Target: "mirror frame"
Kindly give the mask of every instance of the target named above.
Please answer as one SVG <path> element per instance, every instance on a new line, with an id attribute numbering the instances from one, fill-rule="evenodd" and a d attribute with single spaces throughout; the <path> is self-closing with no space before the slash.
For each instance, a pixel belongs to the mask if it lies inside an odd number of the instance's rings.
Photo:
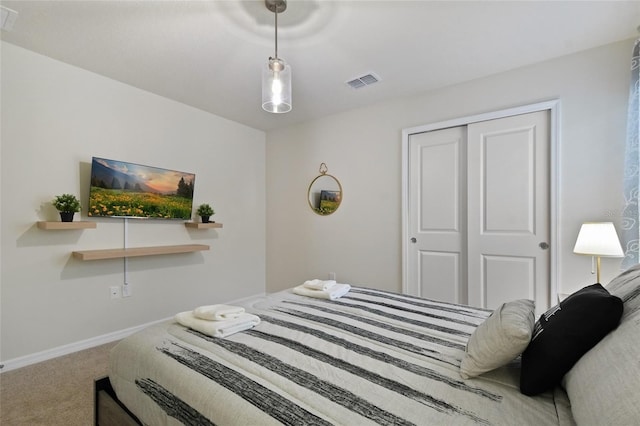
<path id="1" fill-rule="evenodd" d="M 335 176 L 328 174 L 321 169 L 321 174 L 315 177 L 311 182 L 308 188 L 307 195 L 307 199 L 309 206 L 314 213 L 321 216 L 328 216 L 334 213 L 338 210 L 342 202 L 343 196 L 343 189 L 341 184 L 339 180 Z M 328 177 L 333 179 L 337 183 L 340 193 L 340 201 L 337 206 L 333 211 L 326 213 L 321 212 L 318 208 L 312 205 L 311 198 L 311 190 L 314 183 L 322 177 Z"/>

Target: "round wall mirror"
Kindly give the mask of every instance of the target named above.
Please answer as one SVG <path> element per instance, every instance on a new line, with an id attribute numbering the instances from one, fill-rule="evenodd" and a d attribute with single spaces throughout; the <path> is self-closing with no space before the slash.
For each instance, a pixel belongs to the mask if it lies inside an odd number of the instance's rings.
<path id="1" fill-rule="evenodd" d="M 322 162 L 320 169 L 321 174 L 314 179 L 309 186 L 308 191 L 308 200 L 310 208 L 316 213 L 323 216 L 332 214 L 337 210 L 341 203 L 342 199 L 342 188 L 340 182 L 333 176 L 326 173 L 327 169 L 326 165 Z"/>

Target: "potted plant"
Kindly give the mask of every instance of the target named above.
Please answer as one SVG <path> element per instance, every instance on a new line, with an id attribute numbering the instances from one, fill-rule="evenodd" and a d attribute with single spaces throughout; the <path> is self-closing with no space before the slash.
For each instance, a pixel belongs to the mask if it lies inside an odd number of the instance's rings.
<path id="1" fill-rule="evenodd" d="M 71 194 L 63 194 L 55 197 L 52 201 L 52 205 L 60 212 L 61 220 L 63 222 L 73 222 L 73 217 L 75 212 L 81 212 L 81 206 L 80 202 L 76 196 Z"/>
<path id="2" fill-rule="evenodd" d="M 197 210 L 196 213 L 201 217 L 202 223 L 209 223 L 209 218 L 215 213 L 213 209 L 210 205 L 205 203 L 200 205 Z"/>

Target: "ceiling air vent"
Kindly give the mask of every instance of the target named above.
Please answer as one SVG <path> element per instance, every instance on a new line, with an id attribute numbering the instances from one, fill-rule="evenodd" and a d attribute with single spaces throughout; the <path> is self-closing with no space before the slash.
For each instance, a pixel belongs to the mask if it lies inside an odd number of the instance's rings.
<path id="1" fill-rule="evenodd" d="M 367 74 L 356 78 L 346 82 L 351 88 L 358 89 L 378 82 L 380 79 L 378 76 L 372 73 Z"/>

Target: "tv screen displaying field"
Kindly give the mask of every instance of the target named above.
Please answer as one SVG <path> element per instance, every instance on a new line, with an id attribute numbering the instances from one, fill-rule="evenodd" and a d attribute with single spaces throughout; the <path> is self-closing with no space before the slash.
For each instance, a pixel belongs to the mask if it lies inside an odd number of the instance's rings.
<path id="1" fill-rule="evenodd" d="M 88 209 L 88 216 L 95 217 L 125 217 L 159 219 L 191 219 L 192 215 L 195 174 L 120 161 L 93 157 L 91 169 L 91 182 Z"/>

